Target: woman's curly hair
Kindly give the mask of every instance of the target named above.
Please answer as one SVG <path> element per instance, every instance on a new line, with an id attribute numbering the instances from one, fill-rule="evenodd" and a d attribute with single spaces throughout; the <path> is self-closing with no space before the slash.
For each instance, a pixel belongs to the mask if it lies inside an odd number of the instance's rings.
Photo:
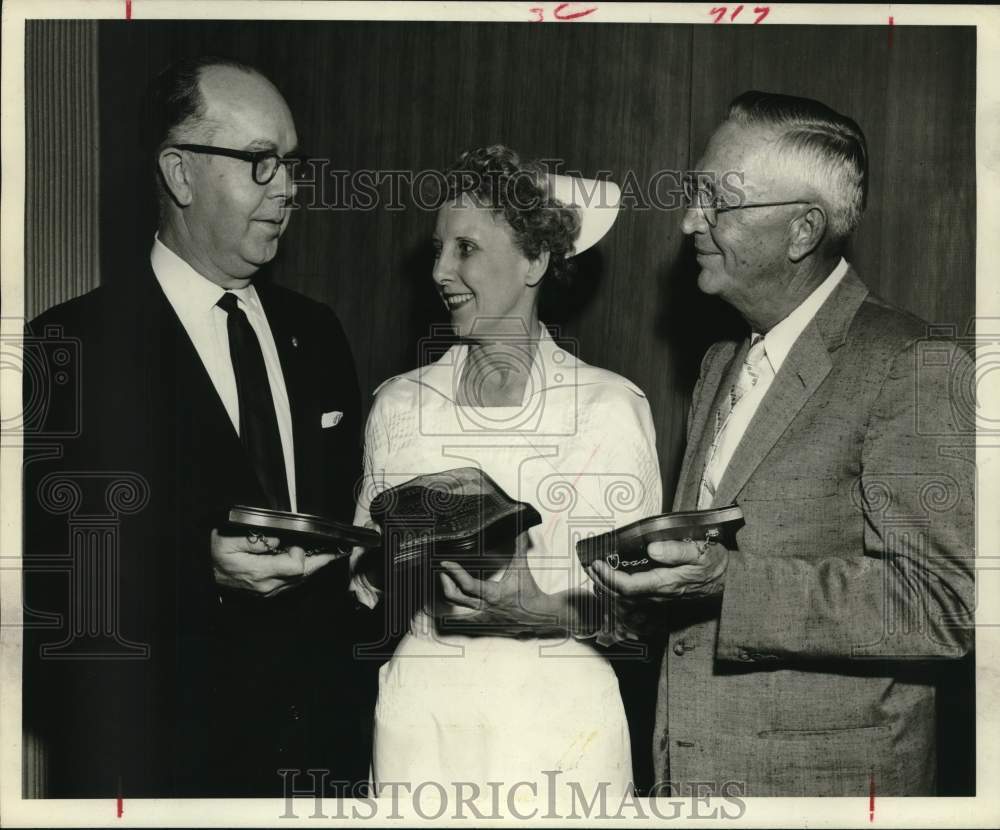
<path id="1" fill-rule="evenodd" d="M 445 174 L 447 200 L 452 201 L 464 194 L 472 194 L 478 203 L 502 215 L 512 230 L 515 243 L 526 258 L 535 260 L 545 251 L 549 251 L 549 263 L 546 275 L 560 282 L 568 282 L 573 267 L 571 259 L 580 230 L 580 216 L 578 210 L 555 199 L 549 192 L 544 169 L 536 162 L 522 162 L 517 153 L 504 145 L 497 144 L 465 151 Z"/>

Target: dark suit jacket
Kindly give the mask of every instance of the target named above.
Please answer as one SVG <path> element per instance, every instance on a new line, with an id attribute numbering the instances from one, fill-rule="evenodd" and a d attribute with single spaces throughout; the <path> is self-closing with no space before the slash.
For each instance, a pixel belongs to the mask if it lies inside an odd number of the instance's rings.
<path id="1" fill-rule="evenodd" d="M 267 600 L 219 592 L 213 578 L 208 533 L 231 503 L 265 504 L 258 483 L 230 420 L 192 344 L 144 261 L 129 278 L 53 308 L 31 323 L 26 342 L 25 407 L 30 433 L 25 452 L 26 644 L 24 666 L 24 725 L 46 747 L 49 796 L 245 796 L 282 794 L 281 768 L 328 768 L 332 778 L 365 781 L 368 767 L 367 732 L 374 695 L 365 666 L 351 660 L 353 642 L 366 636 L 347 589 L 346 562 L 333 563 L 299 587 Z M 351 519 L 359 470 L 360 403 L 353 358 L 342 328 L 330 309 L 284 288 L 263 284 L 256 286 L 278 349 L 292 413 L 298 510 Z M 344 413 L 336 427 L 321 428 L 321 414 L 336 411 Z"/>
<path id="2" fill-rule="evenodd" d="M 675 782 L 742 782 L 751 796 L 867 795 L 872 782 L 880 795 L 931 794 L 934 790 L 934 693 L 930 661 L 960 657 L 970 648 L 973 603 L 974 457 L 972 419 L 962 419 L 961 381 L 971 379 L 969 357 L 952 343 L 927 341 L 927 325 L 873 297 L 851 269 L 794 345 L 754 416 L 719 485 L 715 504 L 739 503 L 746 517 L 727 571 L 722 605 L 696 602 L 672 604 L 659 698 L 654 749 L 659 779 Z M 748 346 L 727 342 L 714 345 L 705 356 L 693 399 L 686 451 L 674 509 L 694 509 L 718 402 L 732 385 Z"/>

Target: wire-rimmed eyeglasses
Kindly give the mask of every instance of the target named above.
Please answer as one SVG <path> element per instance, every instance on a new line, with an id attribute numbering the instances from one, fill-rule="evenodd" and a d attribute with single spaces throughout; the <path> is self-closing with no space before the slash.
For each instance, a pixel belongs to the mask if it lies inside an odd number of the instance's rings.
<path id="1" fill-rule="evenodd" d="M 686 176 L 683 181 L 685 209 L 699 209 L 710 227 L 716 227 L 718 219 L 718 214 L 743 209 L 782 206 L 800 204 L 811 204 L 810 200 L 792 200 L 768 202 L 744 202 L 737 204 L 727 203 L 715 194 L 714 190 L 705 184 L 699 185 L 694 176 Z"/>

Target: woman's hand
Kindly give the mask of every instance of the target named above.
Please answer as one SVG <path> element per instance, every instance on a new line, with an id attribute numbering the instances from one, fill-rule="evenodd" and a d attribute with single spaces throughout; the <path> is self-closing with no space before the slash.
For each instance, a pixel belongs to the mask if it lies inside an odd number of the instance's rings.
<path id="1" fill-rule="evenodd" d="M 453 605 L 476 610 L 475 614 L 446 616 L 447 629 L 469 626 L 485 634 L 514 636 L 529 634 L 539 636 L 542 631 L 560 632 L 558 606 L 551 597 L 541 591 L 527 567 L 517 567 L 515 561 L 499 581 L 477 579 L 456 563 L 442 561 L 440 579 L 444 596 Z"/>
<path id="2" fill-rule="evenodd" d="M 441 562 L 443 572 L 439 575 L 444 597 L 454 605 L 475 610 L 474 614 L 444 616 L 444 630 L 472 634 L 511 636 L 564 636 L 581 628 L 581 620 L 592 616 L 581 612 L 581 607 L 594 598 L 588 593 L 566 591 L 551 595 L 543 592 L 534 579 L 527 561 L 527 545 L 518 545 L 518 550 L 500 581 L 477 579 L 455 562 Z"/>

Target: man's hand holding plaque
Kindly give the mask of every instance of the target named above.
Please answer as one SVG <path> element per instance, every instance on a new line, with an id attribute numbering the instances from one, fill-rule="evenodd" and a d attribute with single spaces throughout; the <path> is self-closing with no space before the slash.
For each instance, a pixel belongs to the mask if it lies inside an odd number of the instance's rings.
<path id="1" fill-rule="evenodd" d="M 309 555 L 301 546 L 295 545 L 284 547 L 278 537 L 251 534 L 239 535 L 224 534 L 213 528 L 211 539 L 213 570 L 216 584 L 227 589 L 267 597 L 277 595 L 299 584 L 317 570 L 338 558 L 341 554 L 328 552 Z"/>
<path id="2" fill-rule="evenodd" d="M 214 577 L 218 586 L 246 594 L 271 597 L 298 585 L 324 566 L 349 554 L 353 546 L 372 548 L 382 544 L 378 532 L 314 515 L 239 505 L 230 508 L 220 528 L 212 529 L 211 548 Z"/>
<path id="3" fill-rule="evenodd" d="M 720 595 L 724 588 L 725 573 L 728 563 L 729 550 L 719 542 L 664 541 L 650 543 L 647 547 L 647 556 L 655 566 L 649 569 L 631 573 L 613 568 L 604 560 L 597 560 L 589 567 L 589 573 L 597 585 L 608 592 L 623 597 L 663 600 L 687 598 L 702 598 Z"/>
<path id="4" fill-rule="evenodd" d="M 645 519 L 602 536 L 585 539 L 577 544 L 578 555 L 600 590 L 622 597 L 656 599 L 704 598 L 722 595 L 730 550 L 735 548 L 735 532 L 742 520 L 742 512 L 738 506 L 708 510 L 669 513 Z"/>

